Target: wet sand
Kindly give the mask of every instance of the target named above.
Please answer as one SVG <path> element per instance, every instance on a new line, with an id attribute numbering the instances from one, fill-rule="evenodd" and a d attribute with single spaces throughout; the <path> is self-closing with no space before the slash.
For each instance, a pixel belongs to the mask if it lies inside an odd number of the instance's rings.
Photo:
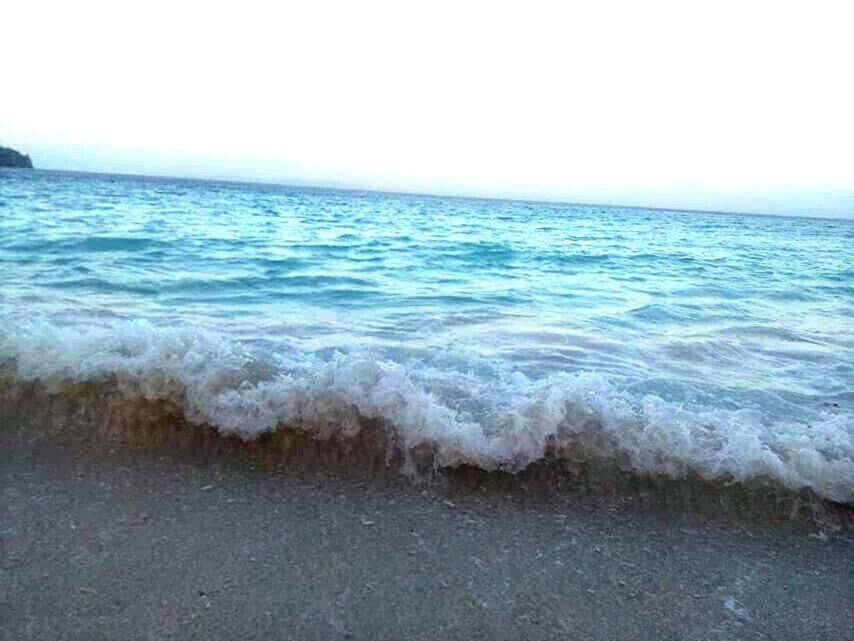
<path id="1" fill-rule="evenodd" d="M 128 448 L 89 437 L 22 438 L 13 429 L 0 432 L 0 639 L 160 640 L 225 639 L 671 639 L 703 641 L 721 639 L 849 640 L 854 633 L 854 532 L 846 522 L 768 520 L 747 514 L 695 514 L 648 506 L 635 497 L 544 496 L 517 489 L 510 493 L 437 483 L 419 486 L 395 479 L 368 480 L 274 469 L 207 453 Z"/>

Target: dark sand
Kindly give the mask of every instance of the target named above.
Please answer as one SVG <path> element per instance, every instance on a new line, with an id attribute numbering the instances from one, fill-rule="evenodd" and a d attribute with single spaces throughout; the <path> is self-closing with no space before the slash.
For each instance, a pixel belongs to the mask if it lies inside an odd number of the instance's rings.
<path id="1" fill-rule="evenodd" d="M 121 447 L 93 438 L 18 438 L 0 429 L 0 639 L 160 640 L 227 639 L 453 639 L 854 640 L 854 532 L 849 524 L 757 519 L 745 514 L 691 514 L 642 506 L 637 499 L 565 497 L 413 485 L 403 481 L 349 479 L 281 472 L 218 456 Z"/>

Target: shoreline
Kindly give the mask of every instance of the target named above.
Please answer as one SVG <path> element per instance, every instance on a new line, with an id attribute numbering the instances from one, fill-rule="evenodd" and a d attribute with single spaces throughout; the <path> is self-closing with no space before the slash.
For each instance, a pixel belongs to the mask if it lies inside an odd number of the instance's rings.
<path id="1" fill-rule="evenodd" d="M 191 423 L 180 406 L 166 400 L 124 400 L 114 384 L 79 383 L 52 390 L 46 384 L 17 382 L 14 377 L 0 380 L 0 420 L 9 425 L 19 443 L 49 435 L 90 443 L 95 447 L 111 444 L 126 448 L 167 450 L 198 461 L 231 460 L 246 466 L 259 465 L 271 471 L 286 469 L 292 474 L 328 475 L 359 480 L 391 480 L 422 486 L 443 487 L 452 492 L 484 492 L 496 494 L 586 497 L 611 497 L 650 509 L 735 515 L 771 521 L 830 519 L 845 523 L 854 519 L 854 505 L 822 498 L 809 488 L 795 490 L 784 486 L 780 480 L 760 477 L 740 481 L 724 478 L 705 478 L 694 471 L 675 477 L 638 472 L 617 456 L 601 454 L 614 451 L 594 432 L 547 444 L 541 458 L 517 470 L 488 469 L 469 464 L 443 465 L 438 445 L 425 441 L 413 447 L 401 439 L 394 427 L 380 420 L 363 419 L 357 430 L 328 426 L 279 427 L 249 440 L 233 434 L 223 434 L 213 427 Z"/>

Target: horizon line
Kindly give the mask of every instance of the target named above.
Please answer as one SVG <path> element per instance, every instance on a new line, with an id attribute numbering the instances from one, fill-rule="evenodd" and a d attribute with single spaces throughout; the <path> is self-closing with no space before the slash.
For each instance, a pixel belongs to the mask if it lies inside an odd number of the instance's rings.
<path id="1" fill-rule="evenodd" d="M 167 180 L 180 180 L 241 185 L 256 185 L 276 187 L 290 187 L 319 190 L 425 197 L 516 203 L 585 207 L 616 208 L 650 211 L 665 211 L 679 213 L 696 213 L 703 214 L 749 216 L 798 219 L 854 222 L 854 218 L 843 216 L 802 215 L 795 214 L 735 211 L 729 210 L 705 209 L 605 203 L 582 202 L 544 198 L 531 198 L 469 195 L 450 193 L 427 193 L 415 191 L 361 187 L 353 185 L 315 184 L 272 179 L 258 179 L 230 176 L 193 176 L 181 175 L 129 173 L 113 171 L 98 171 L 34 167 L 26 171 L 38 171 L 73 174 L 119 176 L 133 178 L 145 178 Z"/>

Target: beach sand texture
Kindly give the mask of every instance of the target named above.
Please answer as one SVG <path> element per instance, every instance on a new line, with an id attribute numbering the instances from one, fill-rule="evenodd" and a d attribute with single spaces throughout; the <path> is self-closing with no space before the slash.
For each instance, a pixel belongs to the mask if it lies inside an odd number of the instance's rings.
<path id="1" fill-rule="evenodd" d="M 660 505 L 641 495 L 582 496 L 526 491 L 523 483 L 505 489 L 481 480 L 413 484 L 402 478 L 361 478 L 357 475 L 251 463 L 245 456 L 215 448 L 136 447 L 83 430 L 43 432 L 7 421 L 0 432 L 0 639 L 54 639 L 514 639 L 848 639 L 853 628 L 854 532 L 844 512 L 791 520 L 741 512 L 689 512 Z"/>

